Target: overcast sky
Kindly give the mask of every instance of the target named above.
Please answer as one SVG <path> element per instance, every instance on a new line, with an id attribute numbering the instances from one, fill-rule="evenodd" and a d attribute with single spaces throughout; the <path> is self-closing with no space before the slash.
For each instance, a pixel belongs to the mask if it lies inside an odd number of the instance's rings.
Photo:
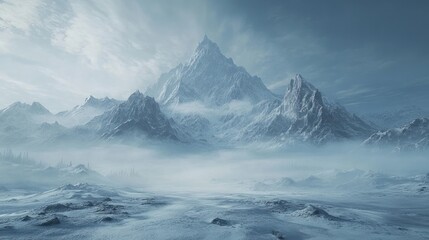
<path id="1" fill-rule="evenodd" d="M 217 1 L 120 1 L 100 0 L 46 1 L 2 0 L 0 4 L 0 109 L 16 101 L 32 102 L 37 100 L 54 112 L 67 109 L 83 102 L 87 96 L 124 98 L 137 89 L 143 90 L 157 79 L 160 74 L 187 60 L 204 34 L 217 43 L 225 55 L 233 58 L 237 64 L 245 67 L 250 74 L 260 76 L 268 87 L 277 93 L 283 94 L 290 78 L 298 72 L 327 95 L 353 111 L 374 111 L 415 104 L 429 109 L 429 1 L 420 0 L 408 1 L 379 0 L 375 1 L 305 1 L 235 1 L 231 0 Z"/>

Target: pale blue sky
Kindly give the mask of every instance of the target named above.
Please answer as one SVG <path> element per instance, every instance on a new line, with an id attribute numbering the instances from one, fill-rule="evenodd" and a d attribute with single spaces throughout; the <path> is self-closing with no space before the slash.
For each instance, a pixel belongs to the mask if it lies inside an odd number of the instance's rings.
<path id="1" fill-rule="evenodd" d="M 82 102 L 86 96 L 125 98 L 136 89 L 143 90 L 157 79 L 159 75 L 187 59 L 205 34 L 219 45 L 224 54 L 233 58 L 236 63 L 243 66 L 252 74 L 260 76 L 268 87 L 281 95 L 293 74 L 299 73 L 329 96 L 343 104 L 352 111 L 374 111 L 404 105 L 429 106 L 429 29 L 429 3 L 423 0 L 405 1 L 380 0 L 376 1 L 305 1 L 135 1 L 90 0 L 56 1 L 14 1 L 2 0 L 0 6 L 0 109 L 17 100 L 28 102 L 38 101 L 55 112 L 69 108 Z"/>

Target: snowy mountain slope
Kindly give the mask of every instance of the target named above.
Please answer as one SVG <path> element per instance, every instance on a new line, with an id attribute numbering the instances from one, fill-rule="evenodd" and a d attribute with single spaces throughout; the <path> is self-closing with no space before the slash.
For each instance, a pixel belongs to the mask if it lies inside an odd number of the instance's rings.
<path id="1" fill-rule="evenodd" d="M 305 80 L 298 74 L 295 78 L 291 80 L 287 91 L 283 99 L 280 103 L 273 102 L 247 126 L 244 134 L 257 137 L 275 137 L 279 138 L 290 137 L 305 141 L 317 143 L 324 143 L 331 140 L 339 140 L 346 139 L 363 138 L 368 136 L 375 131 L 372 127 L 356 116 L 350 113 L 344 108 L 338 105 L 333 105 L 323 98 L 319 90 Z"/>
<path id="2" fill-rule="evenodd" d="M 336 141 L 350 139 L 364 139 L 376 130 L 371 126 L 339 105 L 330 103 L 322 95 L 319 90 L 305 80 L 298 74 L 290 83 L 289 88 L 282 100 L 274 99 L 261 101 L 255 104 L 251 104 L 248 110 L 244 111 L 230 110 L 217 107 L 210 108 L 219 115 L 211 114 L 207 115 L 206 111 L 195 115 L 205 119 L 210 119 L 202 128 L 205 133 L 209 133 L 206 137 L 209 142 L 229 144 L 245 144 L 257 141 L 269 141 L 278 143 L 280 145 L 289 144 L 295 141 L 301 141 L 319 144 L 331 141 Z M 187 119 L 181 115 L 180 119 Z M 196 127 L 192 129 L 200 129 Z M 211 137 L 216 139 L 208 139 Z"/>
<path id="3" fill-rule="evenodd" d="M 35 140 L 34 137 L 39 131 L 40 124 L 47 121 L 53 121 L 54 117 L 48 110 L 39 103 L 35 102 L 30 105 L 25 103 L 17 102 L 4 109 L 0 111 L 0 142 L 4 145 L 10 146 L 16 144 L 20 144 Z"/>
<path id="4" fill-rule="evenodd" d="M 88 138 L 87 132 L 82 132 L 67 128 L 57 122 L 57 116 L 53 115 L 44 107 L 40 103 L 27 104 L 18 102 L 0 111 L 0 143 L 4 146 L 12 147 L 21 146 L 35 146 L 39 147 L 44 146 L 66 144 L 72 142 L 78 142 L 84 138 Z"/>
<path id="5" fill-rule="evenodd" d="M 212 134 L 213 134 L 213 127 L 211 122 L 206 118 L 200 115 L 196 114 L 188 114 L 184 115 L 180 114 L 174 114 L 173 117 L 174 121 L 179 125 L 182 131 L 187 133 L 190 137 L 196 141 L 207 142 L 215 138 Z"/>
<path id="6" fill-rule="evenodd" d="M 293 120 L 292 126 L 288 129 L 288 133 L 294 135 L 298 134 L 305 139 L 311 138 L 317 142 L 326 142 L 327 140 L 348 139 L 359 137 L 365 137 L 375 130 L 356 116 L 347 112 L 342 106 L 332 105 L 323 100 L 322 95 L 319 90 L 306 81 L 298 74 L 293 81 L 291 80 L 288 91 L 285 96 L 283 103 L 279 108 L 282 115 L 287 116 Z"/>
<path id="7" fill-rule="evenodd" d="M 101 137 L 105 139 L 135 137 L 140 138 L 147 137 L 163 139 L 179 140 L 179 132 L 172 126 L 173 122 L 162 113 L 158 104 L 153 98 L 144 95 L 138 91 L 136 91 L 124 102 L 115 107 L 111 110 L 91 120 L 91 121 L 84 126 L 97 131 Z"/>
<path id="8" fill-rule="evenodd" d="M 236 66 L 231 58 L 226 58 L 221 52 L 218 46 L 205 36 L 203 40 L 196 49 L 193 55 L 187 63 L 183 65 L 181 64 L 169 72 L 161 76 L 157 83 L 145 93 L 151 96 L 154 96 L 159 103 L 163 105 L 177 104 L 185 102 L 200 101 L 209 106 L 219 106 L 230 102 L 233 100 L 246 100 L 255 103 L 269 99 L 276 99 L 275 95 L 268 90 L 260 78 L 250 75 L 244 68 Z"/>
<path id="9" fill-rule="evenodd" d="M 69 127 L 86 124 L 89 121 L 96 116 L 100 115 L 109 110 L 110 110 L 121 103 L 121 101 L 114 99 L 106 97 L 104 98 L 98 99 L 92 96 L 85 99 L 85 103 L 83 105 L 79 105 L 68 111 L 64 111 L 57 114 L 56 113 L 57 119 L 62 125 Z"/>
<path id="10" fill-rule="evenodd" d="M 429 111 L 421 108 L 417 106 L 405 106 L 407 107 L 402 107 L 396 110 L 392 110 L 384 112 L 372 113 L 362 114 L 362 118 L 367 120 L 373 123 L 381 128 L 386 130 L 388 129 L 400 127 L 410 122 L 415 119 L 420 118 L 425 118 L 423 117 L 429 118 Z"/>
<path id="11" fill-rule="evenodd" d="M 44 121 L 49 119 L 53 115 L 44 106 L 37 102 L 33 102 L 31 105 L 29 104 L 19 102 L 15 102 L 6 108 L 1 110 L 0 111 L 0 122 L 3 126 L 6 125 L 13 125 L 33 123 L 40 123 Z"/>
<path id="12" fill-rule="evenodd" d="M 43 142 L 54 142 L 58 140 L 93 140 L 93 133 L 105 139 L 119 138 L 126 140 L 145 137 L 179 140 L 187 142 L 203 142 L 211 144 L 240 145 L 260 141 L 269 141 L 282 145 L 296 141 L 310 142 L 317 144 L 348 139 L 365 139 L 376 130 L 371 126 L 339 105 L 330 103 L 322 95 L 320 91 L 298 74 L 290 83 L 287 91 L 282 99 L 270 92 L 259 77 L 249 75 L 244 68 L 236 66 L 231 58 L 226 58 L 215 43 L 204 37 L 203 41 L 199 44 L 190 60 L 185 65 L 181 64 L 169 72 L 162 75 L 156 84 L 148 90 L 146 96 L 137 91 L 124 102 L 108 98 L 98 99 L 91 97 L 87 98 L 84 104 L 69 111 L 59 113 L 54 118 L 60 122 L 42 126 L 34 125 L 30 131 L 34 131 L 42 138 L 46 138 Z M 35 134 L 28 134 L 28 128 L 13 126 L 3 131 L 4 139 L 10 137 L 15 143 L 26 137 Z M 12 109 L 19 109 L 14 112 L 33 112 L 39 115 L 52 115 L 40 105 L 23 106 L 18 104 L 1 112 L 0 119 Z M 17 120 L 26 119 L 23 114 L 18 114 Z M 68 129 L 61 126 L 73 127 Z"/>
<path id="13" fill-rule="evenodd" d="M 414 150 L 425 149 L 429 148 L 429 118 L 418 118 L 407 124 L 399 128 L 395 128 L 385 131 L 380 131 L 371 135 L 369 138 L 364 141 L 364 144 L 370 145 L 387 146 L 392 146 L 399 150 Z"/>
<path id="14" fill-rule="evenodd" d="M 225 57 L 220 51 L 217 45 L 211 41 L 205 36 L 203 41 L 199 44 L 192 57 L 186 64 L 178 66 L 162 76 L 152 88 L 148 89 L 147 94 L 154 96 L 164 108 L 167 114 L 180 122 L 191 135 L 198 139 L 203 139 L 209 142 L 241 143 L 258 140 L 271 140 L 284 142 L 288 139 L 318 143 L 322 143 L 332 140 L 366 138 L 376 130 L 356 116 L 347 112 L 343 107 L 328 103 L 322 96 L 319 90 L 306 81 L 299 74 L 292 80 L 283 99 L 279 98 L 269 91 L 259 78 L 250 76 L 244 68 L 236 66 L 232 59 Z M 230 106 L 237 102 L 241 103 L 238 108 Z"/>

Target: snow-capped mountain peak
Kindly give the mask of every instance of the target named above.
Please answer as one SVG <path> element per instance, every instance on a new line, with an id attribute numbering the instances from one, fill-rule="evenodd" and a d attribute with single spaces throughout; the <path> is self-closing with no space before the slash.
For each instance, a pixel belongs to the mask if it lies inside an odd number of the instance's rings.
<path id="1" fill-rule="evenodd" d="M 111 120 L 114 122 L 119 122 L 129 120 L 134 120 L 138 121 L 143 118 L 149 115 L 157 114 L 161 113 L 159 106 L 155 101 L 153 97 L 145 96 L 138 90 L 136 92 L 132 93 L 129 97 L 127 101 L 119 105 L 114 111 L 117 111 L 116 117 Z"/>
<path id="2" fill-rule="evenodd" d="M 92 128 L 96 128 L 103 138 L 108 138 L 108 139 L 120 137 L 123 139 L 131 137 L 130 141 L 134 137 L 140 138 L 145 137 L 151 137 L 169 139 L 178 140 L 177 131 L 173 128 L 169 119 L 162 113 L 158 104 L 153 97 L 146 96 L 139 91 L 136 91 L 130 95 L 128 99 L 111 110 L 91 120 L 86 126 Z"/>
<path id="3" fill-rule="evenodd" d="M 128 99 L 128 101 L 141 101 L 145 99 L 145 97 L 143 93 L 142 93 L 138 90 L 137 90 L 131 94 Z"/>
<path id="4" fill-rule="evenodd" d="M 43 105 L 38 102 L 33 102 L 30 107 L 30 111 L 35 114 L 51 114 L 49 110 L 44 107 Z"/>
<path id="5" fill-rule="evenodd" d="M 324 143 L 330 140 L 350 139 L 367 137 L 374 129 L 354 115 L 349 113 L 341 106 L 330 105 L 323 97 L 320 91 L 315 87 L 304 79 L 301 75 L 297 74 L 290 82 L 288 89 L 283 99 L 278 106 L 273 108 L 269 113 L 257 118 L 257 121 L 250 124 L 248 129 L 257 129 L 257 133 L 246 131 L 252 135 L 258 135 L 274 137 L 281 139 L 285 136 L 316 143 Z"/>
<path id="6" fill-rule="evenodd" d="M 321 92 L 311 84 L 305 80 L 300 74 L 297 74 L 294 79 L 291 79 L 288 89 L 284 97 L 283 102 L 281 109 L 281 112 L 291 118 L 296 119 L 308 113 L 312 109 L 323 106 L 323 102 Z"/>
<path id="7" fill-rule="evenodd" d="M 89 106 L 97 108 L 101 108 L 108 109 L 113 107 L 119 104 L 120 102 L 120 101 L 110 98 L 106 97 L 102 98 L 95 98 L 94 96 L 90 95 L 89 97 L 85 99 L 85 104 L 84 102 L 83 106 Z"/>
<path id="8" fill-rule="evenodd" d="M 76 106 L 72 109 L 68 111 L 64 111 L 57 114 L 58 121 L 62 124 L 69 127 L 85 124 L 95 117 L 100 115 L 105 112 L 110 110 L 121 103 L 121 101 L 111 98 L 106 97 L 102 98 L 96 98 L 92 95 L 85 99 L 84 104 Z"/>
<path id="9" fill-rule="evenodd" d="M 301 74 L 296 74 L 294 79 L 291 79 L 288 90 L 289 92 L 296 91 L 294 92 L 301 91 L 311 91 L 313 92 L 318 90 L 312 85 L 312 84 L 308 82 L 303 78 Z"/>
<path id="10" fill-rule="evenodd" d="M 234 64 L 232 59 L 230 58 L 225 57 L 222 53 L 218 45 L 212 41 L 205 34 L 204 38 L 199 44 L 195 50 L 193 54 L 189 60 L 186 65 L 189 66 L 195 65 L 201 63 L 207 63 L 209 62 L 214 63 L 218 63 L 223 62 L 229 64 Z"/>
<path id="11" fill-rule="evenodd" d="M 6 108 L 1 111 L 3 113 L 22 113 L 40 115 L 47 115 L 51 114 L 49 110 L 47 109 L 41 104 L 37 102 L 33 102 L 31 105 L 26 103 L 19 102 L 15 102 Z"/>
<path id="12" fill-rule="evenodd" d="M 147 94 L 155 97 L 157 101 L 164 105 L 172 105 L 186 102 L 199 101 L 209 106 L 220 106 L 235 100 L 244 100 L 256 103 L 265 100 L 271 100 L 277 97 L 268 90 L 259 77 L 252 76 L 242 67 L 236 66 L 232 59 L 224 56 L 217 45 L 205 36 L 196 49 L 189 61 L 185 65 L 180 65 L 169 72 L 162 75 L 156 84 L 146 92 Z"/>

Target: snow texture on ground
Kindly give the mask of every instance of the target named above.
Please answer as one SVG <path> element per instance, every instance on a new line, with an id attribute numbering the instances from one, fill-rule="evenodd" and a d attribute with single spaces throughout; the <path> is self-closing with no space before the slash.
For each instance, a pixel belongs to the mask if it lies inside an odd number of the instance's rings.
<path id="1" fill-rule="evenodd" d="M 428 199 L 429 195 L 427 191 L 383 191 L 367 193 L 349 191 L 335 194 L 323 194 L 323 189 L 307 192 L 303 191 L 249 192 L 231 194 L 179 192 L 162 193 L 146 192 L 137 189 L 121 188 L 113 188 L 108 186 L 85 184 L 69 184 L 46 191 L 29 194 L 22 191 L 2 190 L 0 196 L 0 239 L 180 239 L 361 239 L 363 235 L 367 239 L 426 239 L 429 235 L 429 216 Z"/>

